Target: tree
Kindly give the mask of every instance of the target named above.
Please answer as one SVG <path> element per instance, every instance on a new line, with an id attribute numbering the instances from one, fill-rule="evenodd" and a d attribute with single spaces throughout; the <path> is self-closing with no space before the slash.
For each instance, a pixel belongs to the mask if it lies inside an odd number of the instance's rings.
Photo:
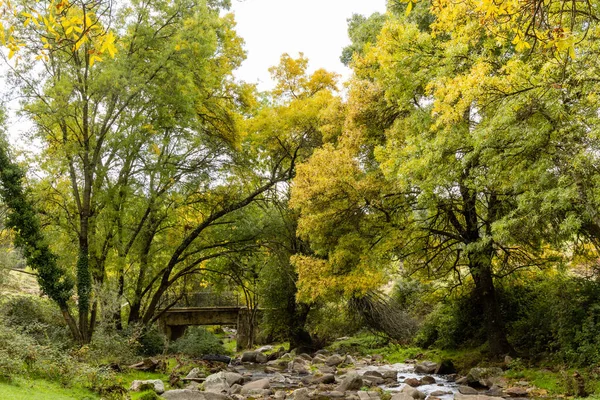
<path id="1" fill-rule="evenodd" d="M 494 282 L 522 268 L 542 266 L 556 259 L 554 251 L 574 232 L 572 214 L 564 199 L 572 199 L 573 188 L 560 173 L 575 153 L 584 158 L 584 129 L 571 118 L 560 118 L 571 105 L 551 90 L 565 69 L 553 75 L 551 67 L 565 61 L 549 53 L 520 57 L 519 42 L 500 42 L 474 18 L 462 15 L 456 25 L 441 32 L 443 16 L 432 9 L 438 19 L 428 28 L 418 22 L 426 6 L 420 3 L 412 13 L 391 17 L 386 23 L 375 46 L 354 64 L 356 77 L 350 93 L 347 128 L 336 146 L 324 146 L 305 164 L 299 167 L 291 203 L 301 212 L 299 228 L 319 257 L 298 257 L 295 261 L 300 273 L 300 294 L 306 298 L 337 295 L 361 296 L 382 283 L 386 269 L 400 267 L 411 273 L 420 271 L 442 280 L 451 287 L 470 282 L 482 307 L 490 353 L 501 354 L 512 351 L 505 334 Z M 581 108 L 576 114 L 591 116 L 593 109 Z M 328 289 L 316 283 L 326 278 Z"/>

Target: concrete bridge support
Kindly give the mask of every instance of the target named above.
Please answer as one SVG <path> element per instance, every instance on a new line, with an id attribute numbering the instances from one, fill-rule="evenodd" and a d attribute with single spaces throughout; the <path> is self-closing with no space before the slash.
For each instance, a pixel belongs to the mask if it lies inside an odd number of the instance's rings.
<path id="1" fill-rule="evenodd" d="M 237 350 L 239 351 L 249 347 L 250 331 L 248 314 L 249 312 L 246 308 L 236 307 L 199 307 L 197 308 L 175 308 L 165 311 L 159 319 L 159 324 L 167 337 L 171 340 L 175 340 L 183 336 L 187 327 L 197 325 L 216 325 L 235 326 L 237 330 Z M 254 328 L 256 332 L 256 323 Z"/>

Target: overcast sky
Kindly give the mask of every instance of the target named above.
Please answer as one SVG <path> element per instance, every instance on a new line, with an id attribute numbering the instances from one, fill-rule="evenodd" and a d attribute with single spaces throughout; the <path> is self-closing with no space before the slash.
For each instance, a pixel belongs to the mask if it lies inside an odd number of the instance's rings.
<path id="1" fill-rule="evenodd" d="M 282 53 L 287 53 L 296 58 L 301 51 L 310 60 L 309 69 L 313 70 L 323 68 L 340 74 L 346 79 L 351 73 L 339 60 L 343 47 L 350 43 L 347 34 L 347 19 L 355 13 L 369 16 L 375 12 L 385 12 L 385 0 L 232 0 L 232 7 L 237 23 L 237 32 L 246 41 L 247 59 L 236 74 L 239 79 L 259 84 L 259 89 L 266 90 L 273 86 L 268 71 L 269 67 L 277 64 Z"/>

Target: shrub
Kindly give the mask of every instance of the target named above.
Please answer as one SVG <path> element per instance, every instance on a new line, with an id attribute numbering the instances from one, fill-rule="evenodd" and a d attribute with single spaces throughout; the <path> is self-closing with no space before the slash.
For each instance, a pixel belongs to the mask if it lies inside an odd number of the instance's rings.
<path id="1" fill-rule="evenodd" d="M 137 360 L 140 347 L 138 340 L 139 335 L 132 331 L 117 331 L 108 327 L 103 327 L 96 330 L 91 343 L 87 352 L 81 354 L 83 360 L 96 364 L 108 363 L 129 364 Z"/>
<path id="2" fill-rule="evenodd" d="M 2 303 L 0 307 L 0 313 L 4 323 L 15 331 L 26 334 L 37 341 L 37 343 L 45 345 L 52 345 L 64 348 L 68 346 L 72 343 L 68 330 L 61 314 L 55 304 L 47 299 L 34 296 L 24 295 L 8 296 Z"/>
<path id="3" fill-rule="evenodd" d="M 308 331 L 322 342 L 327 343 L 331 343 L 337 338 L 354 334 L 361 328 L 361 321 L 353 316 L 350 312 L 346 303 L 336 303 L 330 302 L 311 309 L 308 317 L 307 326 Z"/>
<path id="4" fill-rule="evenodd" d="M 172 343 L 169 348 L 169 352 L 185 354 L 192 357 L 199 357 L 208 354 L 228 354 L 218 337 L 211 333 L 203 327 L 194 326 L 188 328 L 184 336 Z"/>
<path id="5" fill-rule="evenodd" d="M 166 344 L 166 337 L 163 333 L 158 330 L 156 326 L 152 326 L 143 330 L 138 339 L 139 345 L 139 354 L 146 356 L 152 356 L 160 354 L 164 352 Z"/>
<path id="6" fill-rule="evenodd" d="M 458 297 L 441 302 L 436 305 L 431 313 L 427 316 L 414 340 L 415 344 L 423 348 L 436 347 L 446 349 L 450 348 L 473 347 L 477 347 L 486 341 L 483 323 L 482 312 L 479 302 L 475 301 L 473 295 L 465 295 L 467 296 Z"/>

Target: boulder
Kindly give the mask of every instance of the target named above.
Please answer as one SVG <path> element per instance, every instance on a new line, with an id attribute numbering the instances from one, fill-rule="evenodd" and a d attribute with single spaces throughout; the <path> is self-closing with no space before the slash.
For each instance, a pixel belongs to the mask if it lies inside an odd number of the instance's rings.
<path id="1" fill-rule="evenodd" d="M 518 386 L 516 387 L 510 387 L 505 390 L 504 389 L 504 393 L 510 397 L 527 397 L 528 393 L 527 389 L 523 387 Z"/>
<path id="2" fill-rule="evenodd" d="M 423 400 L 427 397 L 427 395 L 419 390 L 418 390 L 413 387 L 407 385 L 403 385 L 405 386 L 400 390 L 400 393 L 405 394 L 411 397 L 412 399 Z"/>
<path id="3" fill-rule="evenodd" d="M 291 373 L 295 373 L 301 375 L 305 375 L 309 373 L 308 369 L 305 362 L 295 359 L 289 363 L 288 366 L 288 371 Z"/>
<path id="4" fill-rule="evenodd" d="M 425 385 L 429 385 L 437 383 L 434 377 L 428 375 L 421 378 L 421 384 Z"/>
<path id="5" fill-rule="evenodd" d="M 380 396 L 378 392 L 372 391 L 367 392 L 365 391 L 358 391 L 357 394 L 360 400 L 379 400 L 380 398 Z"/>
<path id="6" fill-rule="evenodd" d="M 415 365 L 414 370 L 417 373 L 428 374 L 434 374 L 438 366 L 438 364 L 434 362 L 430 361 L 424 361 Z"/>
<path id="7" fill-rule="evenodd" d="M 400 390 L 400 392 L 399 393 L 408 395 L 409 396 L 413 399 L 423 400 L 427 397 L 426 394 L 410 386 L 406 385 Z"/>
<path id="8" fill-rule="evenodd" d="M 409 378 L 405 379 L 404 383 L 412 387 L 417 387 L 421 385 L 421 381 L 415 378 Z"/>
<path id="9" fill-rule="evenodd" d="M 349 372 L 342 381 L 340 385 L 335 390 L 343 393 L 344 392 L 350 390 L 359 390 L 363 385 L 363 381 L 361 377 L 355 372 Z"/>
<path id="10" fill-rule="evenodd" d="M 333 374 L 326 374 L 322 376 L 318 378 L 317 377 L 317 382 L 323 384 L 333 384 L 336 382 L 335 377 Z"/>
<path id="11" fill-rule="evenodd" d="M 414 398 L 409 395 L 405 393 L 395 393 L 391 398 L 391 400 L 414 400 Z"/>
<path id="12" fill-rule="evenodd" d="M 350 355 L 346 355 L 343 363 L 346 364 L 355 364 L 356 362 L 356 360 Z"/>
<path id="13" fill-rule="evenodd" d="M 242 394 L 246 394 L 250 393 L 255 389 L 263 390 L 266 389 L 270 389 L 271 386 L 268 378 L 264 378 L 258 380 L 252 381 L 242 386 L 241 392 Z"/>
<path id="14" fill-rule="evenodd" d="M 367 384 L 368 382 L 368 386 L 376 386 L 384 383 L 385 380 L 383 378 L 375 376 L 364 376 L 363 374 L 363 382 L 364 380 Z"/>
<path id="15" fill-rule="evenodd" d="M 294 400 L 310 400 L 309 392 L 307 388 L 299 388 L 301 389 L 294 390 L 291 394 L 290 398 Z"/>
<path id="16" fill-rule="evenodd" d="M 129 390 L 132 391 L 140 391 L 153 390 L 156 394 L 161 394 L 165 392 L 165 386 L 162 380 L 134 380 Z"/>
<path id="17" fill-rule="evenodd" d="M 325 362 L 328 366 L 337 366 L 343 363 L 344 362 L 344 358 L 337 354 L 335 354 L 328 357 Z"/>
<path id="18" fill-rule="evenodd" d="M 493 367 L 489 368 L 472 368 L 466 376 L 467 382 L 470 386 L 482 386 L 488 388 L 492 386 L 494 382 L 494 378 L 500 377 L 503 373 L 502 369 L 497 367 Z"/>
<path id="19" fill-rule="evenodd" d="M 243 362 L 256 363 L 265 363 L 269 360 L 268 359 L 266 355 L 259 351 L 247 351 L 249 352 L 244 352 L 242 355 L 241 361 Z"/>
<path id="20" fill-rule="evenodd" d="M 185 379 L 190 380 L 197 380 L 195 381 L 204 380 L 205 377 L 206 378 L 205 374 L 198 368 L 194 368 L 186 375 Z"/>
<path id="21" fill-rule="evenodd" d="M 163 393 L 162 397 L 167 400 L 228 400 L 227 396 L 219 393 L 204 392 L 196 390 L 184 389 L 178 389 L 176 390 L 170 390 Z"/>
<path id="22" fill-rule="evenodd" d="M 456 369 L 452 361 L 447 359 L 441 361 L 441 362 L 437 367 L 434 373 L 440 375 L 448 375 L 456 373 Z"/>
<path id="23" fill-rule="evenodd" d="M 469 386 L 462 385 L 464 386 L 459 386 L 458 389 L 459 393 L 466 395 L 476 395 L 480 393 L 475 389 Z"/>
<path id="24" fill-rule="evenodd" d="M 504 393 L 504 392 L 502 388 L 496 385 L 494 385 L 488 390 L 483 394 L 485 394 L 489 396 L 493 396 L 502 397 Z"/>
<path id="25" fill-rule="evenodd" d="M 317 393 L 313 395 L 313 399 L 318 400 L 323 400 L 342 399 L 347 399 L 347 397 L 344 393 L 337 391 L 325 391 L 323 392 Z"/>
<path id="26" fill-rule="evenodd" d="M 398 376 L 398 372 L 395 370 L 379 370 L 378 372 L 381 374 L 384 379 L 390 379 L 397 380 Z"/>
<path id="27" fill-rule="evenodd" d="M 244 380 L 243 376 L 239 374 L 231 372 L 222 371 L 215 374 L 209 375 L 206 379 L 204 383 L 204 388 L 206 392 L 219 393 L 228 392 L 231 386 L 235 384 L 243 384 Z"/>
<path id="28" fill-rule="evenodd" d="M 235 384 L 230 387 L 229 392 L 230 396 L 232 394 L 240 394 L 241 392 L 242 386 L 239 384 Z"/>
<path id="29" fill-rule="evenodd" d="M 374 376 L 372 377 L 384 378 L 384 376 L 378 371 L 366 371 L 363 375 L 363 377 Z"/>
<path id="30" fill-rule="evenodd" d="M 460 393 L 456 393 L 454 396 L 454 400 L 502 400 L 502 397 L 497 397 L 479 394 L 475 395 L 465 395 Z"/>
<path id="31" fill-rule="evenodd" d="M 321 354 L 316 354 L 312 361 L 314 365 L 316 363 L 320 363 L 322 364 L 326 363 L 327 357 Z"/>

